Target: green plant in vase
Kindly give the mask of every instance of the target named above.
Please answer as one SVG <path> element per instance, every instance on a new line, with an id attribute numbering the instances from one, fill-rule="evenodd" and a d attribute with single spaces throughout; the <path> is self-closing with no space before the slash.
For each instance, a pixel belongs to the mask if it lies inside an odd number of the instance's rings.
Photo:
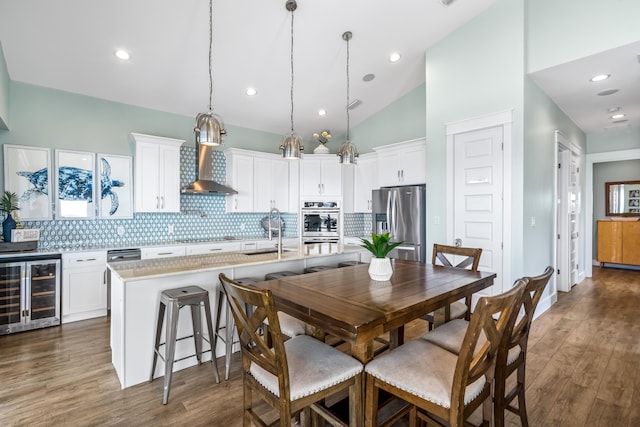
<path id="1" fill-rule="evenodd" d="M 3 195 L 0 199 L 0 211 L 7 214 L 6 218 L 3 222 L 3 236 L 5 242 L 11 242 L 11 230 L 16 229 L 16 222 L 12 216 L 12 213 L 20 209 L 18 203 L 18 197 L 16 193 L 8 191 L 5 191 Z"/>
<path id="2" fill-rule="evenodd" d="M 391 238 L 389 233 L 380 234 L 372 233 L 372 240 L 362 239 L 362 247 L 372 253 L 373 257 L 370 262 L 369 273 L 371 279 L 378 281 L 385 281 L 390 279 L 393 273 L 393 271 L 390 260 L 387 256 L 392 250 L 404 242 L 390 242 Z"/>

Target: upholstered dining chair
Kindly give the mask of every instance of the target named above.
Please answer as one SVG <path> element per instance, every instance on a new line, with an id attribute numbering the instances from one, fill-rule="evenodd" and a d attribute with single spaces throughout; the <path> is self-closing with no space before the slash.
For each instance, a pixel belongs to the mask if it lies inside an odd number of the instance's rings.
<path id="1" fill-rule="evenodd" d="M 362 374 L 363 366 L 359 361 L 328 345 L 307 335 L 296 336 L 284 342 L 273 296 L 270 290 L 243 285 L 233 281 L 221 273 L 219 278 L 233 313 L 241 347 L 244 396 L 243 426 L 250 426 L 252 422 L 263 427 L 267 425 L 252 406 L 254 394 L 279 413 L 279 423 L 268 424 L 291 427 L 291 417 L 301 413 L 300 422 L 307 426 L 313 413 L 314 420 L 321 417 L 334 426 L 347 426 L 321 404 L 324 399 L 339 392 L 348 391 L 352 409 L 362 400 Z M 260 331 L 265 319 L 269 320 L 272 347 L 268 346 Z M 353 427 L 362 425 L 361 410 L 350 411 L 349 425 Z M 245 310 L 245 303 L 255 307 L 250 315 Z"/>
<path id="2" fill-rule="evenodd" d="M 520 303 L 517 308 L 519 314 L 511 334 L 504 339 L 497 354 L 496 361 L 494 402 L 495 426 L 504 426 L 504 413 L 506 409 L 520 416 L 522 426 L 528 426 L 525 397 L 525 378 L 528 337 L 534 313 L 546 286 L 555 269 L 549 265 L 541 275 L 522 278 L 527 284 Z M 469 325 L 467 321 L 456 319 L 426 334 L 422 338 L 428 341 L 456 354 L 460 353 L 464 336 Z M 507 380 L 517 370 L 517 375 L 515 385 L 507 391 Z M 514 398 L 518 398 L 518 407 L 512 406 Z"/>
<path id="3" fill-rule="evenodd" d="M 434 244 L 432 256 L 432 264 L 458 268 L 464 268 L 473 271 L 477 271 L 482 251 L 482 248 L 471 248 Z M 444 312 L 443 321 L 447 322 L 452 319 L 464 318 L 468 321 L 471 311 L 471 296 L 469 296 L 463 301 L 457 301 L 444 307 Z M 431 330 L 439 323 L 436 312 L 431 312 L 421 318 L 428 321 L 428 329 Z M 454 256 L 460 256 L 464 257 L 460 262 L 454 265 L 450 259 Z"/>
<path id="4" fill-rule="evenodd" d="M 515 307 L 524 292 L 525 282 L 521 280 L 515 287 L 500 295 L 480 298 L 470 319 L 459 356 L 423 339 L 412 340 L 369 362 L 365 367 L 366 379 L 365 426 L 372 427 L 376 425 L 379 390 L 383 390 L 413 405 L 410 410 L 410 425 L 415 425 L 417 418 L 434 425 L 462 426 L 471 413 L 482 405 L 483 425 L 489 425 L 492 417 L 492 405 L 491 392 L 497 351 L 505 333 L 511 333 L 516 317 Z"/>

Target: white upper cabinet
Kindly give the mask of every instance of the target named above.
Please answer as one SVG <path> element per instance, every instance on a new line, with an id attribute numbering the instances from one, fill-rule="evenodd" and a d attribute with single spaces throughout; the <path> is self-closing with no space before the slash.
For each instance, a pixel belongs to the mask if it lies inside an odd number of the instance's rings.
<path id="1" fill-rule="evenodd" d="M 282 212 L 297 212 L 297 206 L 290 206 L 289 167 L 289 161 L 283 159 L 278 155 L 247 150 L 230 148 L 225 150 L 227 183 L 239 193 L 227 197 L 227 212 L 269 212 L 273 207 L 277 208 Z"/>
<path id="2" fill-rule="evenodd" d="M 420 138 L 415 140 L 388 145 L 380 147 L 374 148 L 378 156 L 378 183 L 380 187 L 389 186 L 424 184 L 426 181 L 426 171 L 425 167 L 426 161 L 426 142 L 424 138 Z"/>
<path id="3" fill-rule="evenodd" d="M 273 208 L 277 208 L 283 212 L 290 212 L 289 197 L 289 161 L 284 159 L 277 155 L 262 156 L 256 155 L 254 158 L 254 212 L 268 212 Z"/>
<path id="4" fill-rule="evenodd" d="M 342 197 L 342 164 L 339 163 L 339 158 L 335 155 L 305 155 L 300 162 L 300 194 L 302 197 L 323 196 Z"/>
<path id="5" fill-rule="evenodd" d="M 354 172 L 354 192 L 353 212 L 361 212 L 368 213 L 372 212 L 372 190 L 378 188 L 377 183 L 377 158 L 375 154 L 366 154 L 360 156 L 353 168 Z"/>
<path id="6" fill-rule="evenodd" d="M 135 176 L 134 187 L 136 212 L 180 212 L 180 147 L 185 141 L 175 139 L 132 133 L 136 145 L 135 156 Z"/>
<path id="7" fill-rule="evenodd" d="M 226 159 L 226 183 L 231 187 L 237 191 L 237 194 L 227 196 L 226 203 L 226 212 L 254 212 L 254 199 L 253 194 L 254 188 L 254 158 L 252 152 L 246 150 L 236 149 L 227 149 L 224 151 Z"/>

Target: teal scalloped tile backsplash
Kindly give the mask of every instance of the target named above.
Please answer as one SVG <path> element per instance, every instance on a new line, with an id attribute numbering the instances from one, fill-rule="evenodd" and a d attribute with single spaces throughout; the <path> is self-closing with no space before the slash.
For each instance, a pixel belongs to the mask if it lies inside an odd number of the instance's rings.
<path id="1" fill-rule="evenodd" d="M 188 240 L 221 239 L 227 236 L 250 239 L 266 236 L 259 222 L 268 213 L 225 213 L 225 196 L 214 195 L 181 194 L 181 213 L 134 213 L 134 219 L 114 219 L 27 221 L 23 223 L 25 228 L 40 228 L 39 249 L 63 249 L 102 248 L 163 244 L 179 240 Z M 344 214 L 344 231 L 346 236 L 359 236 L 369 233 L 371 229 L 371 215 L 357 214 Z M 181 147 L 180 181 L 183 187 L 195 180 L 195 147 Z M 224 152 L 214 151 L 214 178 L 217 182 L 224 183 L 226 179 Z M 284 237 L 298 237 L 298 221 L 297 214 L 283 213 L 282 218 L 285 224 Z M 168 234 L 169 225 L 174 225 L 174 234 Z M 121 226 L 125 232 L 120 236 L 117 231 Z"/>

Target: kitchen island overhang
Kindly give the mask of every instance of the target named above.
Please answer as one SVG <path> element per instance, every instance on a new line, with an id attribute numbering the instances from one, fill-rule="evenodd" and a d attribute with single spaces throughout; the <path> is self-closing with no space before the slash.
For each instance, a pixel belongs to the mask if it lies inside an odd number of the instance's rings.
<path id="1" fill-rule="evenodd" d="M 336 265 L 341 262 L 361 260 L 366 255 L 360 246 L 344 246 L 339 244 L 317 243 L 286 250 L 281 254 L 246 251 L 122 262 L 108 265 L 112 273 L 110 338 L 113 364 L 123 389 L 149 380 L 151 373 L 155 329 L 161 290 L 193 285 L 199 286 L 208 291 L 214 318 L 218 301 L 220 288 L 218 276 L 221 272 L 231 278 L 251 278 L 263 280 L 265 274 L 280 271 L 302 271 L 306 268 L 321 265 Z M 197 364 L 196 357 L 187 357 L 195 353 L 193 339 L 184 339 L 176 344 L 175 360 L 186 358 L 174 363 L 174 372 Z M 177 332 L 179 338 L 192 335 L 190 310 L 181 310 Z M 159 362 L 152 377 L 163 376 L 164 364 Z M 217 345 L 216 357 L 224 355 L 223 345 Z M 211 361 L 211 352 L 206 352 L 203 361 Z M 226 316 L 222 315 L 220 323 L 224 325 Z"/>

